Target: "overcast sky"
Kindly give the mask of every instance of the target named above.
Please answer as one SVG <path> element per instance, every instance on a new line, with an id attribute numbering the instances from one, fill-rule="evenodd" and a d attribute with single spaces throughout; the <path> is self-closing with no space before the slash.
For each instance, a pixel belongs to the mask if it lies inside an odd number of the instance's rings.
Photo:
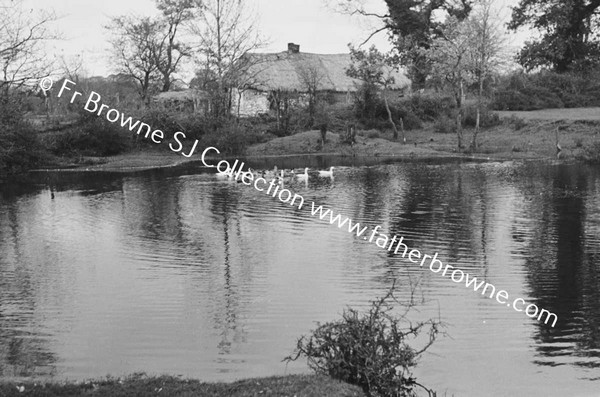
<path id="1" fill-rule="evenodd" d="M 288 41 L 300 44 L 302 52 L 325 53 L 339 53 L 348 52 L 348 43 L 361 43 L 373 29 L 374 23 L 364 19 L 339 14 L 327 7 L 328 0 L 244 0 L 254 10 L 258 17 L 258 25 L 262 34 L 266 37 L 269 43 L 262 51 L 269 52 L 285 51 Z M 133 15 L 152 15 L 157 13 L 154 0 L 44 0 L 29 0 L 32 8 L 44 8 L 53 9 L 60 18 L 57 27 L 65 39 L 53 45 L 52 52 L 58 55 L 72 56 L 80 54 L 84 57 L 87 72 L 91 75 L 106 75 L 115 72 L 108 55 L 107 31 L 103 27 L 109 22 L 110 17 L 128 14 Z M 386 36 L 383 32 L 371 41 L 384 50 L 388 45 Z M 375 10 L 385 10 L 384 0 L 366 0 L 367 5 Z M 503 3 L 513 4 L 515 0 L 499 0 Z"/>

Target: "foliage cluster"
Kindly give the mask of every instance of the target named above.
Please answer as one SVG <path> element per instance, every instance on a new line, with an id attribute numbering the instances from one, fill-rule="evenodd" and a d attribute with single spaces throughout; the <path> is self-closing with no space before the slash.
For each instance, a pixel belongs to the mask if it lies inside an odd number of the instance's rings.
<path id="1" fill-rule="evenodd" d="M 599 23 L 597 15 L 600 5 L 599 1 L 571 0 L 520 0 L 517 6 L 512 9 L 512 17 L 508 27 L 515 30 L 526 25 L 540 32 L 535 39 L 527 41 L 518 54 L 518 62 L 529 71 L 541 67 L 549 67 L 558 72 L 589 70 L 597 67 L 600 62 L 600 45 L 597 34 Z"/>
<path id="2" fill-rule="evenodd" d="M 343 381 L 360 386 L 368 396 L 415 396 L 418 384 L 411 374 L 411 370 L 417 363 L 417 359 L 434 341 L 438 333 L 439 322 L 432 320 L 413 324 L 405 317 L 413 303 L 404 303 L 406 310 L 400 315 L 394 313 L 393 301 L 399 303 L 393 295 L 394 285 L 385 296 L 372 302 L 369 310 L 365 313 L 349 308 L 343 312 L 341 320 L 321 324 L 310 336 L 304 336 L 299 339 L 295 351 L 284 360 L 292 361 L 305 356 L 311 368 L 318 374 L 324 374 Z M 418 335 L 423 331 L 429 331 L 429 342 L 419 351 L 407 344 L 408 340 Z"/>
<path id="3" fill-rule="evenodd" d="M 47 152 L 42 145 L 34 128 L 23 120 L 23 106 L 19 98 L 10 96 L 11 97 L 4 97 L 0 99 L 0 176 L 12 173 L 21 172 L 38 166 L 49 157 Z"/>
<path id="4" fill-rule="evenodd" d="M 251 122 L 242 122 L 238 123 L 230 123 L 223 126 L 221 132 L 212 132 L 204 136 L 201 141 L 203 146 L 213 146 L 218 148 L 223 153 L 227 155 L 239 154 L 243 154 L 246 149 L 253 144 L 262 143 L 274 138 L 274 135 L 264 132 L 259 129 Z"/>
<path id="5" fill-rule="evenodd" d="M 481 128 L 487 128 L 499 125 L 502 123 L 498 114 L 490 110 L 487 106 L 482 106 L 480 113 L 480 120 L 479 120 Z M 463 122 L 465 126 L 475 127 L 476 121 L 477 108 L 474 104 L 470 104 L 465 107 L 463 118 Z"/>
<path id="6" fill-rule="evenodd" d="M 49 155 L 41 143 L 36 132 L 32 126 L 22 121 L 18 121 L 20 122 L 8 124 L 0 122 L 0 176 L 21 172 L 34 168 L 40 165 L 45 161 L 49 159 Z"/>
<path id="7" fill-rule="evenodd" d="M 354 116 L 362 129 L 378 129 L 383 130 L 389 128 L 389 119 L 386 106 L 384 101 L 378 93 L 376 88 L 372 85 L 364 83 L 355 94 L 355 101 L 353 106 Z M 444 107 L 435 99 L 422 99 L 419 95 L 411 96 L 406 99 L 402 98 L 398 100 L 390 101 L 389 108 L 393 118 L 397 123 L 401 120 L 404 129 L 409 130 L 421 128 L 423 121 L 430 121 L 427 116 L 433 114 L 432 120 L 437 115 L 438 111 L 437 107 Z"/>
<path id="8" fill-rule="evenodd" d="M 584 147 L 582 156 L 585 161 L 594 164 L 600 164 L 600 141 L 596 141 L 591 144 Z"/>
<path id="9" fill-rule="evenodd" d="M 160 129 L 165 132 L 165 142 L 171 142 L 174 132 L 181 131 L 186 134 L 186 140 L 198 139 L 200 147 L 215 146 L 224 154 L 241 154 L 251 145 L 264 142 L 275 137 L 270 131 L 275 128 L 275 122 L 269 118 L 253 118 L 237 119 L 233 118 L 227 119 L 217 119 L 208 115 L 189 113 L 173 113 L 158 109 L 149 109 L 143 117 L 144 121 L 149 124 L 155 129 Z"/>
<path id="10" fill-rule="evenodd" d="M 548 71 L 528 74 L 521 72 L 516 72 L 501 79 L 498 84 L 501 88 L 495 94 L 491 107 L 496 110 L 535 110 L 547 108 L 563 108 L 600 106 L 600 83 L 594 74 L 559 73 Z"/>
<path id="11" fill-rule="evenodd" d="M 133 147 L 134 141 L 136 135 L 122 128 L 115 123 L 111 123 L 103 117 L 98 117 L 87 112 L 81 112 L 79 122 L 65 130 L 51 135 L 46 138 L 45 142 L 48 148 L 53 154 L 63 156 L 109 156 L 119 154 L 128 151 Z"/>

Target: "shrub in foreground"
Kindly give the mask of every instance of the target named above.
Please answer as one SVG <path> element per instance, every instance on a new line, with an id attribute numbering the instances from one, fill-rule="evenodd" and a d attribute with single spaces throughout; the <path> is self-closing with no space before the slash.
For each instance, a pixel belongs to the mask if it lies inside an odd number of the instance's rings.
<path id="1" fill-rule="evenodd" d="M 293 354 L 283 360 L 292 362 L 302 356 L 307 358 L 309 366 L 319 374 L 324 374 L 343 381 L 360 386 L 368 396 L 397 397 L 416 396 L 416 385 L 432 392 L 418 383 L 411 375 L 411 368 L 415 366 L 418 358 L 433 342 L 437 336 L 440 323 L 434 320 L 413 324 L 406 319 L 406 315 L 413 302 L 403 304 L 406 308 L 403 315 L 394 315 L 392 302 L 398 302 L 393 295 L 394 285 L 390 290 L 384 297 L 372 302 L 369 310 L 361 315 L 356 309 L 349 308 L 343 312 L 341 320 L 326 323 L 321 325 L 308 336 L 301 337 Z M 429 341 L 424 348 L 417 350 L 407 344 L 407 339 L 415 337 L 426 329 L 429 333 Z"/>

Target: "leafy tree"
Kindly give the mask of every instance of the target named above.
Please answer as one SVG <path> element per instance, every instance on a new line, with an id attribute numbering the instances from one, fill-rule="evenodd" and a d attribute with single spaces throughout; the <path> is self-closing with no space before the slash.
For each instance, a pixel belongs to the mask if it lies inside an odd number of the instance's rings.
<path id="1" fill-rule="evenodd" d="M 389 18 L 388 25 L 391 36 L 404 64 L 409 66 L 409 74 L 415 86 L 422 86 L 430 72 L 430 63 L 423 50 L 429 49 L 433 41 L 439 38 L 446 22 L 438 16 L 441 12 L 460 21 L 465 19 L 469 14 L 472 8 L 472 0 L 385 0 L 389 10 Z"/>
<path id="2" fill-rule="evenodd" d="M 179 29 L 188 21 L 192 19 L 198 5 L 196 0 L 156 0 L 157 7 L 161 12 L 161 16 L 156 18 L 129 16 L 122 16 L 113 18 L 110 24 L 106 27 L 112 34 L 111 42 L 118 72 L 134 78 L 139 84 L 139 93 L 143 102 L 147 103 L 152 90 L 161 84 L 160 91 L 168 91 L 171 87 L 173 76 L 178 70 L 183 59 L 191 55 L 190 47 L 178 40 Z"/>
<path id="3" fill-rule="evenodd" d="M 415 87 L 423 87 L 430 71 L 430 62 L 426 56 L 433 40 L 439 37 L 445 24 L 444 18 L 440 18 L 441 14 L 452 17 L 458 20 L 463 20 L 468 16 L 472 8 L 472 0 L 385 0 L 388 13 L 378 13 L 366 9 L 362 0 L 338 0 L 337 3 L 339 11 L 350 14 L 380 19 L 381 27 L 375 30 L 361 45 L 369 41 L 373 35 L 383 31 L 387 32 L 399 55 L 401 63 L 408 67 L 408 73 Z"/>
<path id="4" fill-rule="evenodd" d="M 530 26 L 542 33 L 538 40 L 528 41 L 518 55 L 518 61 L 527 71 L 539 67 L 551 67 L 559 73 L 575 70 L 588 69 L 600 62 L 600 46 L 597 33 L 600 26 L 596 13 L 600 5 L 600 0 L 520 0 L 519 4 L 513 8 L 512 17 L 508 27 L 515 30 L 524 26 Z"/>
<path id="5" fill-rule="evenodd" d="M 389 89 L 395 82 L 393 73 L 397 68 L 397 63 L 394 57 L 388 54 L 381 53 L 374 45 L 367 51 L 355 49 L 352 45 L 350 48 L 352 63 L 347 71 L 348 76 L 361 80 L 365 85 L 363 91 L 365 95 L 371 95 L 371 89 L 376 88 L 381 91 L 382 96 L 390 124 L 392 126 L 394 139 L 398 139 L 398 129 L 393 119 L 387 95 Z M 402 127 L 403 141 L 405 143 L 404 129 Z"/>
<path id="6" fill-rule="evenodd" d="M 197 5 L 194 0 L 157 0 L 157 7 L 162 12 L 167 30 L 162 39 L 161 47 L 164 47 L 164 51 L 155 54 L 158 71 L 161 73 L 163 82 L 162 91 L 165 92 L 171 88 L 172 74 L 177 71 L 182 59 L 191 55 L 191 47 L 177 40 L 178 30 L 184 23 L 192 19 Z"/>
<path id="7" fill-rule="evenodd" d="M 116 62 L 115 70 L 133 78 L 139 83 L 139 94 L 142 101 L 146 104 L 150 97 L 151 91 L 160 78 L 157 60 L 161 56 L 163 49 L 162 44 L 164 23 L 160 20 L 147 17 L 141 18 L 129 16 L 121 16 L 112 19 L 111 24 L 107 27 L 113 34 L 111 41 Z"/>

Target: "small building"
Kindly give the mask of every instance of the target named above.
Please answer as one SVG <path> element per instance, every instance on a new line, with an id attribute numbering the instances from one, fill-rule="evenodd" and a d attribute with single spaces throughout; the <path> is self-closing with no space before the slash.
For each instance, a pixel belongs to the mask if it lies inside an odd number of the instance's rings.
<path id="1" fill-rule="evenodd" d="M 300 52 L 300 46 L 289 42 L 287 51 L 276 53 L 254 53 L 248 54 L 248 60 L 249 65 L 242 79 L 241 88 L 234 90 L 232 111 L 242 116 L 254 116 L 267 113 L 273 108 L 273 99 L 276 93 L 282 92 L 295 94 L 299 101 L 307 94 L 310 86 L 315 87 L 318 93 L 327 93 L 329 99 L 337 102 L 352 103 L 353 95 L 361 85 L 361 81 L 350 77 L 345 73 L 351 64 L 351 54 L 317 54 Z M 410 82 L 404 71 L 390 71 L 394 79 L 394 84 L 390 87 L 392 91 L 401 92 L 410 86 Z"/>
<path id="2" fill-rule="evenodd" d="M 166 110 L 170 110 L 180 112 L 189 112 L 207 114 L 210 110 L 210 99 L 209 94 L 204 91 L 193 89 L 185 89 L 187 90 L 162 92 L 153 97 L 152 100 L 153 104 Z"/>

